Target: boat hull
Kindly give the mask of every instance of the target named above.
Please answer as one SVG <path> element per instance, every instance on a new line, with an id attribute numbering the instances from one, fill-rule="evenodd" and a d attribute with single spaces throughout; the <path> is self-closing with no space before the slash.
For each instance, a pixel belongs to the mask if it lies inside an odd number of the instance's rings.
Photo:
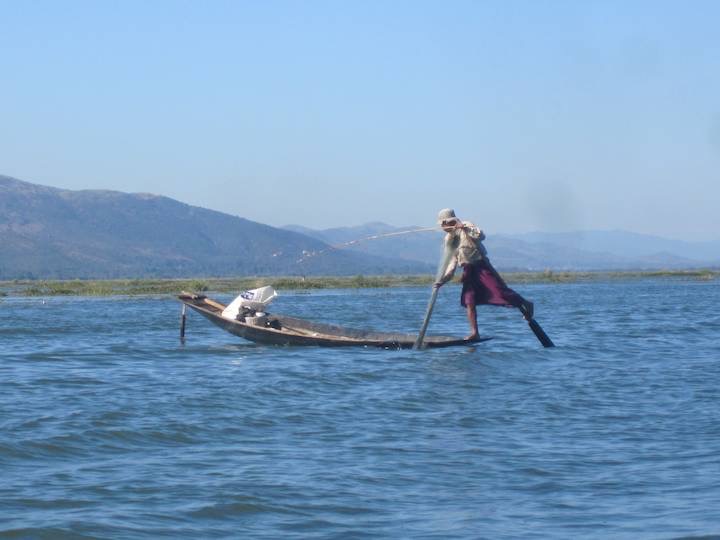
<path id="1" fill-rule="evenodd" d="M 389 333 L 367 331 L 308 321 L 303 319 L 281 315 L 268 315 L 267 324 L 260 326 L 222 317 L 221 313 L 225 306 L 203 296 L 184 294 L 179 296 L 181 302 L 227 332 L 250 341 L 266 344 L 291 346 L 350 347 L 375 347 L 393 349 L 408 349 L 413 347 L 417 336 L 413 334 Z M 426 336 L 422 348 L 434 348 L 469 345 L 490 339 L 471 340 L 446 336 Z"/>

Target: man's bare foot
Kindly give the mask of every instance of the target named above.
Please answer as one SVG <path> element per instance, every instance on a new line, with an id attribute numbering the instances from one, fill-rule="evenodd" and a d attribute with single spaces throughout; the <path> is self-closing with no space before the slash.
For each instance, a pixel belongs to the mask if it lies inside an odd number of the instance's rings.
<path id="1" fill-rule="evenodd" d="M 470 341 L 477 341 L 480 339 L 479 334 L 475 333 L 466 337 L 465 340 Z"/>

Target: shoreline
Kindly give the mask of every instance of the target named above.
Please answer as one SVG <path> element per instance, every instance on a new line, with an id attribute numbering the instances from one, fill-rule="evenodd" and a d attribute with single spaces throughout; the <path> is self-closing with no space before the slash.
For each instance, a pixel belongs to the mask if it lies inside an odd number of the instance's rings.
<path id="1" fill-rule="evenodd" d="M 270 285 L 279 290 L 302 290 L 348 288 L 382 288 L 416 286 L 429 286 L 435 279 L 430 275 L 391 275 L 359 276 L 317 276 L 309 277 L 287 276 L 258 276 L 239 278 L 133 279 L 83 280 L 18 280 L 0 281 L 0 297 L 81 296 L 106 296 L 175 295 L 183 291 L 229 293 Z M 543 284 L 640 279 L 682 279 L 708 281 L 720 278 L 720 270 L 700 270 L 617 271 L 566 271 L 512 272 L 501 273 L 508 284 Z"/>

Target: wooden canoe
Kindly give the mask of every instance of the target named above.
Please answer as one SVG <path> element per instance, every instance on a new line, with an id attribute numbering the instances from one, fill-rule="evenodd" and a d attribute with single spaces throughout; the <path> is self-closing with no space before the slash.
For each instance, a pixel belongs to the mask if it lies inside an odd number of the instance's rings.
<path id="1" fill-rule="evenodd" d="M 221 315 L 226 306 L 202 295 L 183 293 L 177 297 L 184 304 L 220 327 L 232 334 L 257 343 L 277 345 L 298 345 L 331 347 L 354 346 L 376 347 L 394 349 L 405 349 L 412 348 L 417 337 L 413 334 L 386 333 L 360 330 L 313 322 L 303 319 L 276 314 L 268 315 L 267 323 L 261 326 L 226 318 Z M 426 336 L 422 348 L 435 348 L 474 344 L 492 339 L 488 337 L 473 341 L 462 338 L 443 336 Z"/>

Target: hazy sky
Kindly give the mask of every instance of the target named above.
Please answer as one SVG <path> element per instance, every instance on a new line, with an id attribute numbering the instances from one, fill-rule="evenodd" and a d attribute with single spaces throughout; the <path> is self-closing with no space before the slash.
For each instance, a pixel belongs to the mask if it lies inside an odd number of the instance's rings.
<path id="1" fill-rule="evenodd" d="M 151 192 L 274 225 L 294 223 L 321 228 L 379 220 L 398 225 L 431 225 L 439 208 L 450 206 L 493 233 L 541 230 L 624 229 L 686 239 L 720 239 L 720 2 L 716 1 L 369 1 L 62 1 L 0 0 L 0 173 L 53 187 Z"/>

